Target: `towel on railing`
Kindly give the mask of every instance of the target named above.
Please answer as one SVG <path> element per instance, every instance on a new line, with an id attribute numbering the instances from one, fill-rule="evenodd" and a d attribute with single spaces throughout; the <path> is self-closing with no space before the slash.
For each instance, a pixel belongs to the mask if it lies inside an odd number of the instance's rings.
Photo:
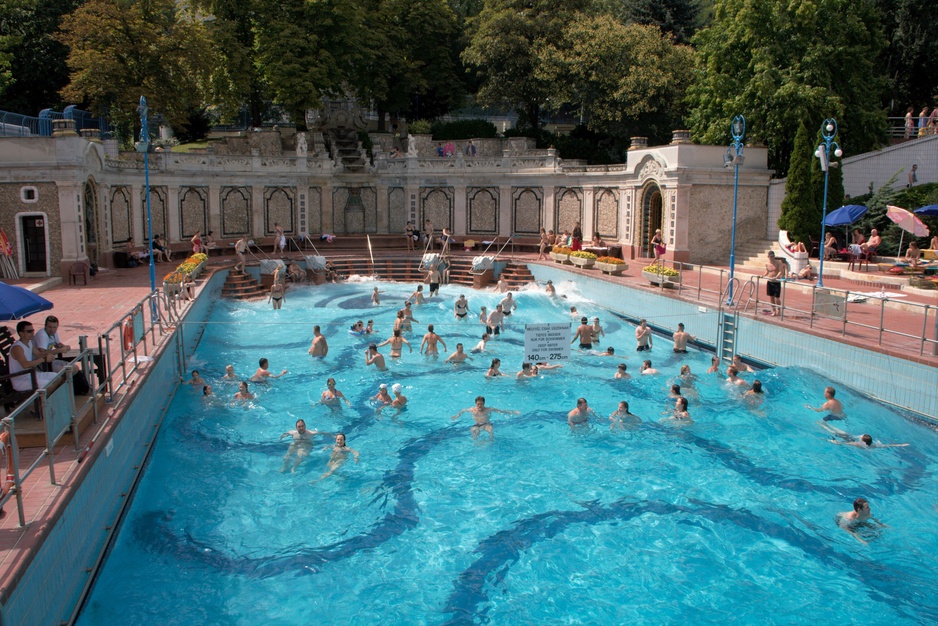
<path id="1" fill-rule="evenodd" d="M 259 262 L 262 275 L 263 274 L 272 274 L 279 269 L 286 266 L 285 265 L 284 261 L 277 259 L 261 259 Z"/>
<path id="2" fill-rule="evenodd" d="M 305 257 L 308 269 L 315 271 L 321 270 L 325 269 L 326 265 L 326 258 L 323 256 L 313 255 L 309 255 Z"/>
<path id="3" fill-rule="evenodd" d="M 490 256 L 478 256 L 473 258 L 473 270 L 480 271 L 484 271 L 492 268 L 494 264 L 494 257 Z"/>
<path id="4" fill-rule="evenodd" d="M 426 269 L 439 265 L 440 261 L 440 255 L 435 253 L 428 253 L 423 255 L 422 266 Z"/>

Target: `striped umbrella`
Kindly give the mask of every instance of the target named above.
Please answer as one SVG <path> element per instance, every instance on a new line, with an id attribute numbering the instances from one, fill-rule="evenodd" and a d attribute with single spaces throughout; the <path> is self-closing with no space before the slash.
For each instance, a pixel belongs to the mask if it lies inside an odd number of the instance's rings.
<path id="1" fill-rule="evenodd" d="M 916 237 L 924 237 L 930 234 L 928 227 L 915 215 L 911 212 L 903 208 L 890 205 L 887 205 L 887 217 L 903 230 L 900 238 L 899 251 L 898 253 L 901 257 L 904 232 L 909 232 Z"/>

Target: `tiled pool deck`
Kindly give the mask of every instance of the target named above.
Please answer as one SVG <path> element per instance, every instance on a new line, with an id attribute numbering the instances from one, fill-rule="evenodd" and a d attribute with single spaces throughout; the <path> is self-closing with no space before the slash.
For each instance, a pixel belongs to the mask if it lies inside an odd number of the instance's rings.
<path id="1" fill-rule="evenodd" d="M 13 283 L 38 291 L 54 303 L 54 310 L 30 317 L 37 328 L 48 313 L 60 318 L 60 335 L 65 343 L 77 346 L 79 335 L 87 335 L 91 341 L 121 319 L 149 293 L 149 269 L 143 267 L 104 271 L 88 281 L 87 285 L 70 286 L 65 282 L 51 286 L 41 279 L 24 279 Z M 68 436 L 56 450 L 55 465 L 57 484 L 50 484 L 47 463 L 36 470 L 26 483 L 23 493 L 27 526 L 20 529 L 14 499 L 5 506 L 6 515 L 0 520 L 0 596 L 5 596 L 32 559 L 35 548 L 64 509 L 72 490 L 81 480 L 82 466 Z M 742 314 L 760 318 L 765 322 L 938 368 L 938 357 L 930 347 L 920 356 L 920 341 L 898 335 L 889 335 L 883 341 L 878 334 L 881 308 L 877 300 L 872 299 L 864 305 L 851 306 L 850 318 L 872 328 L 851 325 L 842 336 L 843 324 L 832 320 L 816 320 L 812 329 L 808 327 L 809 314 L 789 313 L 782 319 L 770 317 L 752 309 Z M 698 300 L 697 275 L 692 279 L 693 288 L 685 288 L 680 296 L 673 290 L 664 291 L 667 295 L 716 309 L 720 284 L 719 276 L 704 273 L 701 277 L 704 292 Z M 921 311 L 900 310 L 886 310 L 885 325 L 892 331 L 919 338 L 923 332 Z M 633 260 L 621 277 L 602 277 L 609 282 L 643 290 L 654 289 L 641 275 L 642 260 Z M 811 309 L 811 291 L 788 288 L 785 295 L 787 306 L 802 311 Z M 874 291 L 873 287 L 860 285 L 850 280 L 824 277 L 825 287 L 853 291 Z M 938 291 L 935 296 L 910 294 L 897 301 L 938 306 Z M 25 449 L 20 456 L 21 472 L 39 455 L 39 449 Z M 234 264 L 231 256 L 209 259 L 209 269 L 224 269 Z M 536 260 L 534 254 L 517 254 L 513 257 L 519 262 L 552 264 Z M 600 272 L 564 266 L 565 270 L 598 278 Z M 934 340 L 936 329 L 932 310 L 927 335 Z M 171 265 L 157 265 L 157 276 L 161 277 Z M 736 272 L 745 281 L 750 277 L 745 268 Z M 81 440 L 86 444 L 93 433 L 87 431 Z M 654 313 L 649 311 L 648 320 L 654 324 Z M 767 308 L 760 294 L 760 309 Z"/>

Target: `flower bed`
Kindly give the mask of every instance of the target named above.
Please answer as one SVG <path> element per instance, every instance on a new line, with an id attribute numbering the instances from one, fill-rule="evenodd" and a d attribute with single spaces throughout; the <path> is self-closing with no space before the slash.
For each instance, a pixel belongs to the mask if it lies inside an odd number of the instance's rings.
<path id="1" fill-rule="evenodd" d="M 679 272 L 673 268 L 667 267 L 661 264 L 653 264 L 642 268 L 642 274 L 644 278 L 653 284 L 659 284 L 663 286 L 672 285 L 678 285 Z"/>
<path id="2" fill-rule="evenodd" d="M 596 258 L 595 267 L 605 273 L 612 275 L 620 275 L 628 266 L 622 259 L 606 256 Z"/>
<path id="3" fill-rule="evenodd" d="M 592 267 L 595 263 L 597 257 L 594 253 L 583 251 L 572 251 L 569 255 L 569 262 L 580 267 L 587 268 Z"/>

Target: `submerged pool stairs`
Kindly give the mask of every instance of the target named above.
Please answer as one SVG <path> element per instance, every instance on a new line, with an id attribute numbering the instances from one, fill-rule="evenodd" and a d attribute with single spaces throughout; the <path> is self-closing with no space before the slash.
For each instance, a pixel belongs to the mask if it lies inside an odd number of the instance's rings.
<path id="1" fill-rule="evenodd" d="M 347 278 L 352 275 L 375 276 L 382 280 L 414 283 L 423 282 L 426 277 L 426 271 L 421 268 L 421 259 L 411 257 L 381 258 L 375 259 L 373 267 L 371 259 L 357 257 L 355 258 L 330 258 L 330 262 L 340 276 Z M 455 256 L 450 258 L 449 283 L 473 286 L 475 282 L 475 276 L 472 272 L 472 258 Z M 510 287 L 515 288 L 534 282 L 534 278 L 528 269 L 526 264 L 509 261 L 502 271 Z"/>

